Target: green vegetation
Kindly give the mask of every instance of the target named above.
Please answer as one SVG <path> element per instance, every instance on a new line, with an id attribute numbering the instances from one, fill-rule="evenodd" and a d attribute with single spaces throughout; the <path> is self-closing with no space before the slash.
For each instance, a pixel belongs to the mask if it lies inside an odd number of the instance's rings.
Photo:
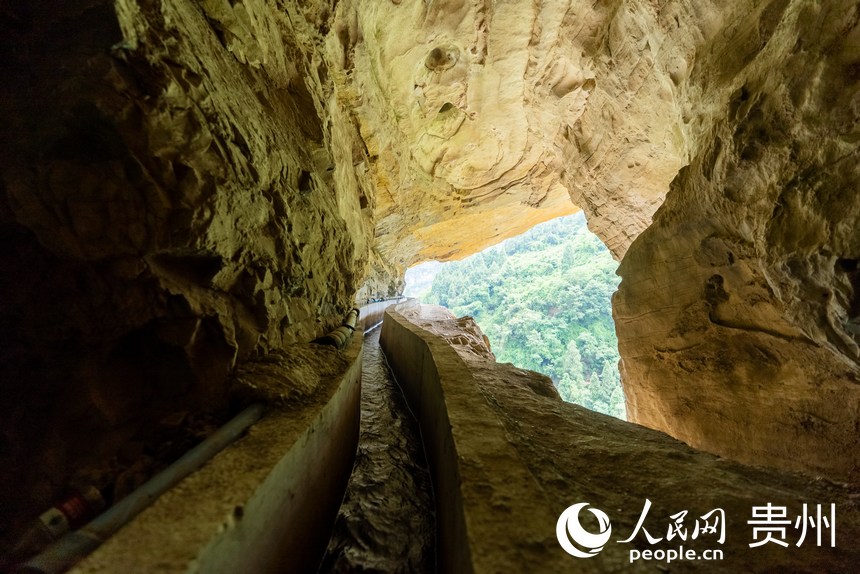
<path id="1" fill-rule="evenodd" d="M 490 340 L 498 361 L 512 363 L 519 367 L 544 373 L 552 379 L 564 399 L 619 418 L 625 418 L 624 402 L 617 365 L 619 360 L 610 299 L 617 286 L 616 263 L 598 238 L 589 232 L 582 213 L 541 224 L 524 234 L 461 261 L 439 265 L 431 289 L 422 296 L 424 302 L 443 305 L 459 316 L 473 316 Z"/>

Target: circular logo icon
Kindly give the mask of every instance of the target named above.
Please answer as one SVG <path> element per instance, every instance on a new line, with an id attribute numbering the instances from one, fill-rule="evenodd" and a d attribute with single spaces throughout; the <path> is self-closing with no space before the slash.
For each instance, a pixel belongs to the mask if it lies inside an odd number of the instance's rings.
<path id="1" fill-rule="evenodd" d="M 579 518 L 580 511 L 589 505 L 587 503 L 576 503 L 562 512 L 558 520 L 556 530 L 558 542 L 567 553 L 575 557 L 588 558 L 597 555 L 608 541 L 611 534 L 611 526 L 608 516 L 602 511 L 596 508 L 587 508 L 597 520 L 600 530 L 597 534 L 588 532 L 582 527 Z"/>

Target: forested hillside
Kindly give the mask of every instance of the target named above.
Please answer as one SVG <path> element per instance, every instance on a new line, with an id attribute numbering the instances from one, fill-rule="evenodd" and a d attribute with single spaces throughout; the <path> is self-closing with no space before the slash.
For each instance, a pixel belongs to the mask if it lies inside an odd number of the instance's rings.
<path id="1" fill-rule="evenodd" d="M 459 316 L 472 315 L 490 339 L 497 360 L 543 373 L 552 378 L 563 398 L 600 412 L 624 418 L 624 403 L 617 366 L 619 359 L 610 302 L 619 280 L 615 273 L 617 265 L 599 239 L 588 231 L 583 215 L 579 213 L 542 224 L 526 233 L 461 261 L 441 265 L 429 291 L 422 296 L 424 302 L 446 306 Z"/>

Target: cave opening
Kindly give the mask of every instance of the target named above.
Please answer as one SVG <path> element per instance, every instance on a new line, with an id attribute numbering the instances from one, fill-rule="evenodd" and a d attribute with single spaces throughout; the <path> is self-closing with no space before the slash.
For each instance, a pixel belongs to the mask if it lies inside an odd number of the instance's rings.
<path id="1" fill-rule="evenodd" d="M 588 229 L 584 214 L 580 212 L 536 225 L 527 231 L 458 261 L 445 262 L 431 261 L 414 266 L 406 272 L 405 296 L 418 298 L 421 302 L 449 308 L 456 316 L 472 316 L 489 340 L 497 360 L 547 375 L 565 401 L 626 420 L 625 400 L 619 373 L 619 356 L 610 300 L 618 285 L 617 263 L 601 240 Z"/>
<path id="2" fill-rule="evenodd" d="M 0 554 L 67 502 L 97 489 L 109 505 L 220 425 L 222 416 L 252 400 L 266 403 L 267 415 L 228 452 L 113 540 L 85 571 L 301 571 L 292 552 L 290 568 L 257 568 L 267 555 L 289 554 L 306 540 L 268 527 L 271 517 L 304 531 L 342 498 L 336 482 L 349 473 L 360 410 L 360 341 L 340 349 L 316 342 L 357 327 L 343 324 L 353 309 L 391 303 L 388 345 L 421 405 L 447 495 L 438 508 L 451 509 L 462 563 L 446 571 L 565 571 L 573 567 L 552 534 L 564 505 L 583 500 L 610 511 L 616 534 L 634 527 L 636 515 L 614 513 L 654 500 L 649 525 L 697 503 L 726 509 L 730 524 L 744 525 L 754 505 L 776 502 L 793 514 L 808 503 L 839 505 L 840 541 L 857 539 L 860 407 L 860 160 L 860 22 L 856 1 L 769 0 L 765 2 L 335 2 L 38 2 L 0 7 L 0 107 L 6 119 L 0 132 L 0 397 Z M 469 321 L 424 316 L 398 298 L 404 262 L 461 257 L 575 209 L 587 211 L 589 225 L 621 264 L 600 270 L 601 286 L 561 243 L 548 246 L 556 260 L 516 238 L 474 257 L 496 282 L 480 283 L 456 263 L 431 300 L 479 320 L 502 364 L 491 366 Z M 749 553 L 751 532 L 732 530 L 724 568 L 739 571 L 857 571 L 860 547 Z M 616 378 L 617 356 L 623 357 L 625 423 L 558 400 L 549 379 L 503 362 L 547 373 L 567 398 Z M 595 298 L 609 323 L 598 335 L 582 326 L 595 311 Z M 424 401 L 431 350 L 440 358 L 431 401 Z M 520 297 L 503 309 L 495 302 L 507 281 Z M 610 545 L 600 559 L 610 571 L 625 557 Z M 615 357 L 602 357 L 597 339 L 612 334 Z M 239 566 L 208 567 L 224 556 Z M 533 543 L 545 528 L 548 547 Z"/>

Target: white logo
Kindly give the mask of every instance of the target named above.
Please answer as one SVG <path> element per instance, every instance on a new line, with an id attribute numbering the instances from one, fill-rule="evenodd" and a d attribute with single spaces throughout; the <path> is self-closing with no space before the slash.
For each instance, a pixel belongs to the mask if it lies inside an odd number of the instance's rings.
<path id="1" fill-rule="evenodd" d="M 558 520 L 556 530 L 558 542 L 565 551 L 572 556 L 584 558 L 592 557 L 599 553 L 610 538 L 611 532 L 611 526 L 608 516 L 602 511 L 596 508 L 588 508 L 598 521 L 600 532 L 595 534 L 585 531 L 579 522 L 579 513 L 589 503 L 577 503 L 564 510 Z M 588 551 L 581 550 L 572 543 L 571 539 L 577 544 Z"/>

